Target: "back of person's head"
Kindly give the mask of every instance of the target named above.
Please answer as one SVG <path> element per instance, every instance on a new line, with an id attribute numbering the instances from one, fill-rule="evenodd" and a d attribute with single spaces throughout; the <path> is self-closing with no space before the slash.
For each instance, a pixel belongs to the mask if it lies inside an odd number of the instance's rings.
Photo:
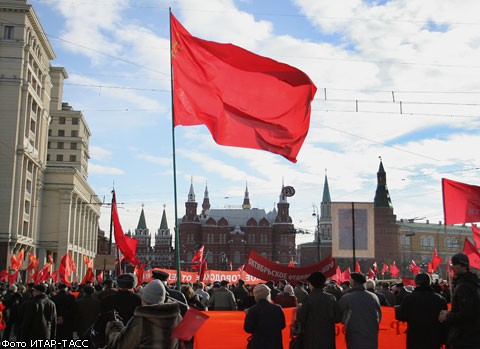
<path id="1" fill-rule="evenodd" d="M 205 286 L 206 285 L 202 282 L 198 282 L 197 284 L 197 288 L 203 290 L 204 290 Z"/>
<path id="2" fill-rule="evenodd" d="M 420 273 L 415 276 L 415 283 L 417 287 L 427 287 L 431 285 L 431 280 L 430 275 L 429 275 L 425 273 Z"/>
<path id="3" fill-rule="evenodd" d="M 17 285 L 13 284 L 10 284 L 8 290 L 9 288 L 9 291 L 14 293 L 17 292 L 18 288 Z"/>
<path id="4" fill-rule="evenodd" d="M 264 284 L 257 284 L 253 290 L 253 294 L 256 302 L 258 302 L 263 299 L 265 299 L 269 301 L 271 297 L 270 292 L 270 288 Z"/>
<path id="5" fill-rule="evenodd" d="M 354 272 L 350 274 L 350 278 L 358 285 L 362 285 L 366 283 L 366 280 L 365 275 L 359 272 Z"/>
<path id="6" fill-rule="evenodd" d="M 194 297 L 195 295 L 195 293 L 192 287 L 189 284 L 185 284 L 181 286 L 181 291 L 184 295 L 187 300 L 188 300 Z"/>
<path id="7" fill-rule="evenodd" d="M 292 286 L 290 285 L 286 285 L 283 290 L 285 294 L 290 295 L 294 295 L 294 290 Z"/>
<path id="8" fill-rule="evenodd" d="M 375 289 L 375 285 L 376 285 L 374 280 L 370 279 L 368 279 L 365 284 L 365 288 L 371 290 L 371 289 Z"/>
<path id="9" fill-rule="evenodd" d="M 307 277 L 307 281 L 315 288 L 321 288 L 324 286 L 326 279 L 323 273 L 317 271 L 312 273 Z"/>
<path id="10" fill-rule="evenodd" d="M 141 289 L 140 296 L 143 302 L 148 305 L 152 305 L 157 304 L 164 303 L 166 295 L 166 291 L 163 282 L 157 279 L 154 279 L 144 287 Z"/>
<path id="11" fill-rule="evenodd" d="M 95 290 L 93 286 L 89 285 L 87 285 L 83 287 L 83 290 L 86 295 L 91 295 L 93 294 Z"/>

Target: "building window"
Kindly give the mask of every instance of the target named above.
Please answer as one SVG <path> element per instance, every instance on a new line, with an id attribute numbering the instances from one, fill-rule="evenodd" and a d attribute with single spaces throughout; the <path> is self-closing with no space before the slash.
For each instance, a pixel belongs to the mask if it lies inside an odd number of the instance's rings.
<path id="1" fill-rule="evenodd" d="M 59 120 L 59 124 L 65 124 L 66 122 L 66 118 L 64 117 L 60 117 Z"/>
<path id="2" fill-rule="evenodd" d="M 28 227 L 29 225 L 27 221 L 24 221 L 23 224 L 23 234 L 24 236 L 28 236 Z"/>
<path id="3" fill-rule="evenodd" d="M 59 154 L 56 156 L 56 161 L 63 161 L 63 155 Z"/>
<path id="4" fill-rule="evenodd" d="M 47 161 L 50 161 L 50 154 L 47 154 Z"/>
<path id="5" fill-rule="evenodd" d="M 458 248 L 458 239 L 455 237 L 447 237 L 445 241 L 446 243 L 446 247 L 449 248 Z"/>
<path id="6" fill-rule="evenodd" d="M 25 200 L 24 204 L 25 208 L 25 212 L 26 214 L 30 214 L 30 202 L 27 200 Z"/>
<path id="7" fill-rule="evenodd" d="M 27 179 L 26 184 L 26 189 L 28 193 L 31 193 L 32 187 L 32 181 Z"/>
<path id="8" fill-rule="evenodd" d="M 70 145 L 70 149 L 75 150 L 77 149 L 77 143 L 71 143 Z"/>
<path id="9" fill-rule="evenodd" d="M 36 122 L 33 120 L 31 120 L 30 127 L 30 131 L 34 132 L 35 134 L 36 128 Z"/>
<path id="10" fill-rule="evenodd" d="M 401 244 L 404 246 L 410 246 L 411 242 L 411 237 L 409 236 L 402 236 L 401 239 Z"/>
<path id="11" fill-rule="evenodd" d="M 72 130 L 71 133 L 71 137 L 78 137 L 78 131 L 76 130 Z"/>
<path id="12" fill-rule="evenodd" d="M 58 130 L 58 136 L 62 136 L 61 137 L 65 136 L 65 130 Z"/>
<path id="13" fill-rule="evenodd" d="M 70 162 L 76 162 L 76 155 L 70 155 Z"/>
<path id="14" fill-rule="evenodd" d="M 79 123 L 79 119 L 77 118 L 72 118 L 72 125 L 78 125 Z"/>
<path id="15" fill-rule="evenodd" d="M 13 39 L 14 37 L 14 26 L 5 26 L 4 29 L 4 39 Z"/>
<path id="16" fill-rule="evenodd" d="M 51 147 L 51 142 L 48 142 L 47 147 L 49 150 Z"/>
<path id="17" fill-rule="evenodd" d="M 52 136 L 52 131 L 50 128 L 48 131 L 48 136 Z"/>
<path id="18" fill-rule="evenodd" d="M 57 145 L 57 149 L 64 149 L 64 142 L 58 142 Z"/>

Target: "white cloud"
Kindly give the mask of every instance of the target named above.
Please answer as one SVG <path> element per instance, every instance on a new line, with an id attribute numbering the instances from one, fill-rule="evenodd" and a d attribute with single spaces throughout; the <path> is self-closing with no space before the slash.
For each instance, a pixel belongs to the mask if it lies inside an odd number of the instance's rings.
<path id="1" fill-rule="evenodd" d="M 93 164 L 95 163 L 89 163 L 89 167 L 88 170 L 90 174 L 101 175 L 122 175 L 126 173 L 122 170 L 117 168 L 104 166 Z"/>

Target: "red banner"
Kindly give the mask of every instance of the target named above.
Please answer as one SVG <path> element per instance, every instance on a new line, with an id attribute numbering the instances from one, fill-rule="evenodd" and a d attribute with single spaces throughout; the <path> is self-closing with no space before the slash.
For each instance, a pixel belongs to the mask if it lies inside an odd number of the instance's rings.
<path id="1" fill-rule="evenodd" d="M 336 267 L 334 258 L 330 256 L 315 264 L 304 267 L 296 267 L 294 268 L 274 262 L 264 257 L 252 250 L 250 252 L 245 263 L 244 271 L 254 276 L 263 280 L 270 280 L 277 281 L 281 279 L 284 279 L 294 284 L 299 281 L 305 281 L 310 274 L 316 271 L 322 272 L 327 278 L 335 274 L 335 267 Z"/>
<path id="2" fill-rule="evenodd" d="M 216 281 L 226 280 L 232 283 L 237 283 L 239 279 L 244 280 L 246 284 L 254 284 L 263 283 L 266 281 L 257 278 L 245 272 L 237 271 L 207 270 L 202 280 L 206 284 L 212 284 Z M 152 270 L 162 270 L 170 274 L 167 283 L 176 283 L 177 279 L 177 274 L 176 270 L 155 268 L 144 271 L 144 281 L 151 281 L 152 274 Z M 193 272 L 181 271 L 181 283 L 194 282 L 198 280 L 198 272 Z"/>

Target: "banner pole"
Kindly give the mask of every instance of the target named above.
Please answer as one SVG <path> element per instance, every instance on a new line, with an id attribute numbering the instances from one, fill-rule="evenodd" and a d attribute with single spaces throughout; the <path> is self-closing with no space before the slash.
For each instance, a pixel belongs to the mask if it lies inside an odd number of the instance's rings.
<path id="1" fill-rule="evenodd" d="M 170 62 L 171 84 L 171 110 L 172 132 L 172 150 L 173 172 L 174 198 L 174 215 L 175 221 L 174 225 L 175 243 L 175 256 L 177 276 L 177 281 L 176 283 L 178 291 L 181 289 L 181 276 L 180 253 L 180 247 L 178 221 L 177 198 L 176 170 L 175 136 L 174 127 L 175 129 L 174 116 L 174 93 L 173 95 L 174 88 L 172 58 L 172 36 L 171 15 L 172 17 L 171 7 L 169 7 L 169 15 L 170 37 Z"/>

